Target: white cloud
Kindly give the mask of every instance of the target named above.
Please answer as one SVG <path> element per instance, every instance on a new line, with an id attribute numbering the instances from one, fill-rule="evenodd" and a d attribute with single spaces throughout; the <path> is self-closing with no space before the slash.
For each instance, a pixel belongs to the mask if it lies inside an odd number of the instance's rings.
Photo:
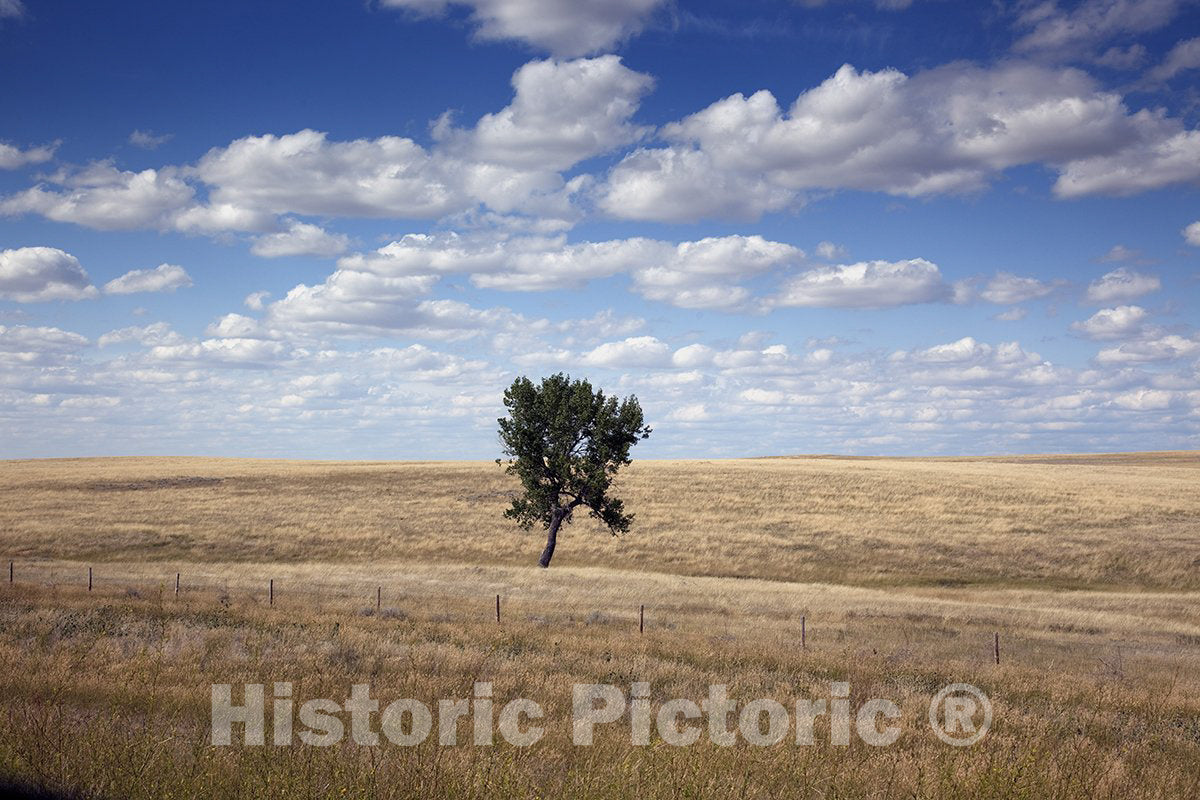
<path id="1" fill-rule="evenodd" d="M 1187 242 L 1192 245 L 1200 247 L 1200 220 L 1185 227 L 1181 232 Z"/>
<path id="2" fill-rule="evenodd" d="M 1124 305 L 1113 308 L 1100 310 L 1085 321 L 1073 323 L 1070 328 L 1094 340 L 1105 340 L 1129 338 L 1141 333 L 1148 313 L 1140 306 Z"/>
<path id="3" fill-rule="evenodd" d="M 99 347 L 133 342 L 143 346 L 169 345 L 179 343 L 182 338 L 165 322 L 158 322 L 143 326 L 133 326 L 110 331 L 100 336 L 97 342 Z"/>
<path id="4" fill-rule="evenodd" d="M 581 363 L 588 366 L 612 368 L 642 368 L 665 367 L 671 363 L 671 351 L 666 343 L 652 336 L 629 337 L 622 341 L 602 344 L 582 356 Z"/>
<path id="5" fill-rule="evenodd" d="M 1134 131 L 1133 143 L 1112 152 L 1072 160 L 1064 165 L 1054 187 L 1055 193 L 1061 197 L 1076 197 L 1093 194 L 1129 195 L 1170 185 L 1200 180 L 1200 131 L 1184 130 L 1178 120 L 1168 119 L 1162 113 L 1142 110 L 1129 119 Z"/>
<path id="6" fill-rule="evenodd" d="M 647 17 L 666 0 L 590 0 L 586 4 L 568 0 L 382 0 L 382 5 L 410 10 L 420 14 L 442 13 L 451 5 L 470 8 L 478 39 L 516 39 L 563 57 L 578 56 L 607 49 L 641 30 Z"/>
<path id="7" fill-rule="evenodd" d="M 949 299 L 951 292 L 936 265 L 924 259 L 919 258 L 894 262 L 881 261 L 861 262 L 850 265 L 814 268 L 785 283 L 780 294 L 769 302 L 774 306 L 797 307 L 884 308 L 912 304 L 943 301 Z"/>
<path id="8" fill-rule="evenodd" d="M 154 362 L 166 362 L 213 366 L 248 367 L 267 367 L 287 356 L 288 348 L 283 343 L 259 339 L 229 338 L 214 338 L 189 343 L 156 345 L 148 351 L 147 358 Z"/>
<path id="9" fill-rule="evenodd" d="M 749 292 L 735 281 L 763 273 L 775 267 L 804 258 L 804 252 L 788 244 L 770 241 L 758 235 L 714 237 L 675 244 L 646 238 L 637 238 L 568 244 L 565 237 L 525 237 L 463 236 L 452 234 L 409 234 L 371 253 L 346 256 L 337 262 L 342 270 L 363 272 L 381 276 L 467 274 L 478 287 L 516 291 L 532 291 L 578 287 L 590 280 L 625 273 L 631 274 L 633 290 L 648 298 L 686 308 L 734 308 L 749 299 Z"/>
<path id="10" fill-rule="evenodd" d="M 1097 305 L 1132 300 L 1161 288 L 1161 282 L 1159 278 L 1122 267 L 1107 273 L 1088 285 L 1086 293 L 1086 300 Z"/>
<path id="11" fill-rule="evenodd" d="M 171 218 L 169 224 L 178 230 L 187 233 L 214 234 L 229 231 L 252 232 L 261 232 L 274 230 L 277 226 L 275 215 L 270 211 L 236 206 L 230 203 L 210 203 L 199 205 L 193 205 L 177 212 Z"/>
<path id="12" fill-rule="evenodd" d="M 343 253 L 349 248 L 350 238 L 343 234 L 331 234 L 319 226 L 295 220 L 289 220 L 287 230 L 257 237 L 250 251 L 259 257 L 271 258 L 310 255 L 322 257 L 333 257 Z"/>
<path id="13" fill-rule="evenodd" d="M 20 18 L 26 15 L 27 12 L 21 0 L 0 0 L 0 19 L 7 18 Z"/>
<path id="14" fill-rule="evenodd" d="M 514 99 L 504 110 L 483 116 L 473 128 L 457 129 L 445 115 L 434 128 L 435 146 L 431 151 L 406 138 L 394 136 L 333 142 L 322 132 L 307 130 L 281 136 L 249 136 L 208 152 L 188 174 L 210 186 L 209 205 L 239 213 L 432 219 L 473 212 L 481 204 L 497 214 L 534 214 L 547 219 L 540 222 L 560 226 L 577 215 L 570 200 L 590 183 L 587 174 L 566 180 L 558 173 L 584 159 L 609 152 L 642 136 L 645 130 L 629 121 L 651 83 L 649 76 L 627 69 L 615 55 L 567 62 L 537 61 L 525 65 L 513 75 Z M 203 230 L 205 219 L 190 224 Z"/>
<path id="15" fill-rule="evenodd" d="M 11 367 L 22 367 L 47 366 L 60 363 L 64 358 L 72 356 L 89 345 L 88 340 L 79 334 L 53 327 L 8 326 L 0 325 L 0 362 Z"/>
<path id="16" fill-rule="evenodd" d="M 103 291 L 107 294 L 115 294 L 119 295 L 148 292 L 172 292 L 177 289 L 191 287 L 193 283 L 191 278 L 183 267 L 164 263 L 152 269 L 132 270 L 104 284 Z"/>
<path id="17" fill-rule="evenodd" d="M 55 300 L 76 300 L 98 296 L 97 290 L 91 285 L 87 274 L 75 257 L 57 248 L 45 247 L 25 247 L 0 251 L 0 297 L 21 302 L 41 302 Z"/>
<path id="18" fill-rule="evenodd" d="M 1172 334 L 1164 334 L 1157 338 L 1125 343 L 1113 348 L 1101 350 L 1095 359 L 1102 364 L 1118 364 L 1141 363 L 1172 360 L 1200 354 L 1200 339 Z"/>
<path id="19" fill-rule="evenodd" d="M 235 338 L 244 339 L 273 338 L 270 332 L 266 331 L 258 320 L 236 313 L 228 313 L 219 318 L 218 321 L 208 326 L 205 331 L 205 335 L 217 338 Z"/>
<path id="20" fill-rule="evenodd" d="M 738 309 L 750 299 L 750 292 L 735 282 L 739 279 L 751 277 L 787 263 L 804 258 L 804 252 L 788 244 L 770 241 L 756 235 L 715 237 L 680 244 L 654 264 L 640 267 L 633 272 L 633 289 L 647 298 L 685 308 Z"/>
<path id="21" fill-rule="evenodd" d="M 536 61 L 524 65 L 513 74 L 514 101 L 500 112 L 484 115 L 471 131 L 449 128 L 434 131 L 446 151 L 467 159 L 529 171 L 564 170 L 585 159 L 609 152 L 643 137 L 651 129 L 631 124 L 630 119 L 653 82 L 650 76 L 624 67 L 619 57 L 612 55 L 566 62 Z"/>
<path id="22" fill-rule="evenodd" d="M 598 198 L 600 208 L 614 218 L 682 222 L 710 218 L 754 219 L 767 212 L 784 209 L 798 202 L 792 190 L 774 185 L 763 176 L 719 168 L 708 154 L 700 150 L 673 147 L 667 148 L 639 149 L 627 156 L 610 172 Z"/>
<path id="23" fill-rule="evenodd" d="M 191 203 L 195 191 L 182 178 L 176 168 L 149 169 L 138 172 L 122 171 L 107 163 L 100 162 L 78 171 L 60 173 L 50 182 L 63 188 L 56 190 L 40 185 L 0 199 L 0 213 L 10 215 L 37 213 L 54 221 L 69 222 L 100 230 L 124 230 L 142 228 L 172 228 L 172 217 Z"/>
<path id="24" fill-rule="evenodd" d="M 711 415 L 703 402 L 681 406 L 676 408 L 668 414 L 668 418 L 674 421 L 687 423 L 692 422 L 699 422 L 709 419 Z"/>
<path id="25" fill-rule="evenodd" d="M 212 203 L 276 213 L 373 217 L 438 217 L 465 208 L 464 198 L 446 182 L 424 148 L 407 138 L 390 136 L 341 142 L 329 141 L 323 132 L 304 130 L 294 134 L 251 136 L 239 139 L 225 147 L 210 149 L 193 170 L 198 178 L 213 187 L 209 196 Z"/>
<path id="26" fill-rule="evenodd" d="M 659 131 L 668 146 L 638 149 L 613 168 L 598 191 L 598 205 L 610 215 L 624 218 L 684 221 L 710 217 L 754 217 L 799 202 L 806 191 L 847 188 L 915 196 L 982 189 L 994 174 L 1019 164 L 1044 163 L 1060 172 L 1054 191 L 1064 197 L 1098 193 L 1128 193 L 1195 179 L 1200 172 L 1200 137 L 1160 111 L 1130 113 L 1119 95 L 1105 90 L 1082 71 L 1008 61 L 990 69 L 959 62 L 909 76 L 891 68 L 871 73 L 846 65 L 818 86 L 802 93 L 786 111 L 769 91 L 732 95 Z"/>
<path id="27" fill-rule="evenodd" d="M 44 163 L 53 157 L 58 145 L 57 143 L 22 150 L 16 146 L 0 141 L 0 169 L 15 169 L 32 164 Z"/>
<path id="28" fill-rule="evenodd" d="M 129 143 L 142 149 L 151 150 L 157 149 L 160 146 L 173 138 L 173 134 L 167 134 L 157 135 L 150 131 L 143 131 L 139 129 L 135 129 L 128 138 Z"/>
<path id="29" fill-rule="evenodd" d="M 1173 398 L 1172 392 L 1149 389 L 1140 389 L 1118 395 L 1111 401 L 1116 405 L 1133 411 L 1149 411 L 1164 410 L 1171 405 Z"/>
<path id="30" fill-rule="evenodd" d="M 258 291 L 247 295 L 243 302 L 246 307 L 252 310 L 262 310 L 264 307 L 264 302 L 272 293 L 265 291 Z"/>
<path id="31" fill-rule="evenodd" d="M 1015 50 L 1049 52 L 1058 57 L 1069 57 L 1084 54 L 1111 38 L 1124 34 L 1146 33 L 1164 27 L 1172 20 L 1186 0 L 1085 0 L 1069 10 L 1060 10 L 1053 2 L 1028 5 L 1018 20 L 1018 24 L 1031 30 L 1014 44 Z"/>
<path id="32" fill-rule="evenodd" d="M 1040 281 L 1034 278 L 1017 276 L 1006 272 L 998 272 L 986 285 L 980 293 L 980 297 L 987 302 L 1003 305 L 1009 305 L 1024 302 L 1028 300 L 1043 297 L 1052 292 L 1055 288 L 1053 284 Z"/>

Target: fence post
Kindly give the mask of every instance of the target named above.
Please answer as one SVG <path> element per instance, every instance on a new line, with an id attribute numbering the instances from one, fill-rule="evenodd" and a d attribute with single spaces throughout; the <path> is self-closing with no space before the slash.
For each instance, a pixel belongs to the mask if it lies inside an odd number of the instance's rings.
<path id="1" fill-rule="evenodd" d="M 999 633 L 995 631 L 994 636 L 994 656 L 995 664 L 998 665 L 1000 664 L 1000 646 Z"/>
<path id="2" fill-rule="evenodd" d="M 14 582 L 14 562 L 10 560 L 9 571 L 9 580 L 10 584 Z"/>
<path id="3" fill-rule="evenodd" d="M 639 634 L 644 634 L 644 604 L 640 605 L 639 618 Z"/>
<path id="4" fill-rule="evenodd" d="M 381 586 L 377 586 L 377 615 L 381 610 Z"/>
<path id="5" fill-rule="evenodd" d="M 269 579 L 269 605 L 273 605 L 273 599 L 274 595 L 273 586 L 273 579 Z"/>
<path id="6" fill-rule="evenodd" d="M 89 566 L 88 571 L 88 591 L 91 592 L 93 588 L 93 568 Z"/>
<path id="7" fill-rule="evenodd" d="M 180 573 L 177 572 L 176 576 L 175 583 L 174 593 L 177 598 L 180 591 Z"/>
<path id="8" fill-rule="evenodd" d="M 802 650 L 806 649 L 806 617 L 802 614 L 801 621 L 801 640 Z"/>
<path id="9" fill-rule="evenodd" d="M 496 616 L 496 622 L 499 624 L 501 621 L 501 605 L 500 596 L 498 593 L 496 596 L 495 614 Z"/>

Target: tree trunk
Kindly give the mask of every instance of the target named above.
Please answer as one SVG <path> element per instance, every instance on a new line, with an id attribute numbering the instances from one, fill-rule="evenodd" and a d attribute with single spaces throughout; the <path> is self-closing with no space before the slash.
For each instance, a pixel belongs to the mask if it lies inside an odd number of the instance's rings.
<path id="1" fill-rule="evenodd" d="M 540 559 L 539 563 L 542 568 L 548 568 L 556 547 L 557 534 L 563 520 L 567 513 L 564 509 L 559 508 L 552 511 L 551 522 L 548 532 L 547 543 Z"/>

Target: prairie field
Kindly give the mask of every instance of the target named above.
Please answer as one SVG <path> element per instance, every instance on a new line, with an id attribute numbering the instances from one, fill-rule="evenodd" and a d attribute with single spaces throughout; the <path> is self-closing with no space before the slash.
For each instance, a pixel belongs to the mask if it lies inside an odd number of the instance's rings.
<path id="1" fill-rule="evenodd" d="M 636 463 L 619 477 L 617 492 L 637 516 L 631 533 L 615 539 L 585 518 L 564 529 L 550 570 L 535 567 L 543 534 L 520 531 L 501 515 L 516 485 L 492 462 L 316 462 L 178 458 L 114 458 L 0 462 L 0 557 L 14 564 L 0 597 L 0 775 L 18 785 L 66 797 L 975 798 L 1195 798 L 1200 788 L 1200 453 L 1181 452 L 1095 456 L 923 459 L 809 457 Z M 545 736 L 533 746 L 439 746 L 437 733 L 416 746 L 290 745 L 210 744 L 211 684 L 266 684 L 292 683 L 295 698 L 348 698 L 351 685 L 366 683 L 380 700 L 468 698 L 479 681 L 493 684 L 496 708 L 517 697 L 534 698 L 544 709 Z M 593 747 L 571 744 L 571 685 L 613 683 L 628 695 L 633 682 L 649 682 L 652 706 L 673 698 L 704 699 L 711 684 L 725 684 L 735 700 L 829 698 L 831 682 L 849 682 L 851 704 L 886 697 L 903 711 L 894 745 L 833 744 L 828 719 L 816 721 L 814 744 L 797 744 L 793 733 L 771 746 L 631 742 L 629 717 L 597 728 Z M 990 732 L 976 745 L 953 748 L 932 735 L 926 711 L 939 688 L 960 681 L 983 689 L 995 708 Z"/>

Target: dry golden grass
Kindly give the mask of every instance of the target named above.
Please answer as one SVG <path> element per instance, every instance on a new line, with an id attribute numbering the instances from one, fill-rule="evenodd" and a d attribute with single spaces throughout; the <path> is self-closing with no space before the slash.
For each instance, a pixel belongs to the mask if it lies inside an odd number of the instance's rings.
<path id="1" fill-rule="evenodd" d="M 620 489 L 639 518 L 631 535 L 616 541 L 582 522 L 568 530 L 550 571 L 534 568 L 540 538 L 514 531 L 498 516 L 511 486 L 492 463 L 331 463 L 177 459 L 76 460 L 0 463 L 0 551 L 16 561 L 16 582 L 0 588 L 0 775 L 93 797 L 421 797 L 1192 798 L 1200 796 L 1200 519 L 1195 453 L 1020 459 L 782 459 L 635 463 Z M 529 696 L 546 708 L 548 736 L 532 748 L 421 747 L 210 747 L 209 684 L 292 681 L 298 698 L 346 698 L 351 683 L 368 683 L 380 699 L 468 697 L 476 680 L 493 681 L 498 699 Z M 826 697 L 832 680 L 849 680 L 853 698 L 885 697 L 901 705 L 904 733 L 893 747 L 831 746 L 818 727 L 818 745 L 633 747 L 625 724 L 606 727 L 592 749 L 569 744 L 569 695 L 572 682 L 629 683 L 649 680 L 655 700 L 705 697 L 709 683 L 727 683 L 736 698 Z M 987 690 L 997 708 L 993 730 L 981 744 L 958 750 L 934 739 L 924 718 L 930 698 L 943 684 L 967 681 Z M 991 664 L 993 633 L 1001 633 L 1002 665 Z M 493 620 L 496 593 L 504 596 L 502 625 Z M 646 634 L 637 634 L 638 606 L 646 605 Z M 808 649 L 799 648 L 801 615 L 806 618 Z M 382 587 L 384 614 L 374 613 L 376 587 Z M 275 579 L 275 606 L 266 603 L 269 579 Z"/>
<path id="2" fill-rule="evenodd" d="M 622 476 L 619 490 L 637 516 L 633 533 L 615 541 L 584 517 L 561 536 L 556 566 L 599 566 L 670 573 L 874 585 L 1018 585 L 1038 587 L 1200 589 L 1200 455 L 1193 453 L 1012 459 L 857 459 L 823 458 L 637 462 Z M 158 458 L 29 461 L 0 463 L 0 552 L 19 558 L 299 562 L 434 561 L 515 565 L 533 563 L 541 549 L 540 533 L 522 533 L 500 515 L 514 484 L 492 462 L 352 463 Z"/>

